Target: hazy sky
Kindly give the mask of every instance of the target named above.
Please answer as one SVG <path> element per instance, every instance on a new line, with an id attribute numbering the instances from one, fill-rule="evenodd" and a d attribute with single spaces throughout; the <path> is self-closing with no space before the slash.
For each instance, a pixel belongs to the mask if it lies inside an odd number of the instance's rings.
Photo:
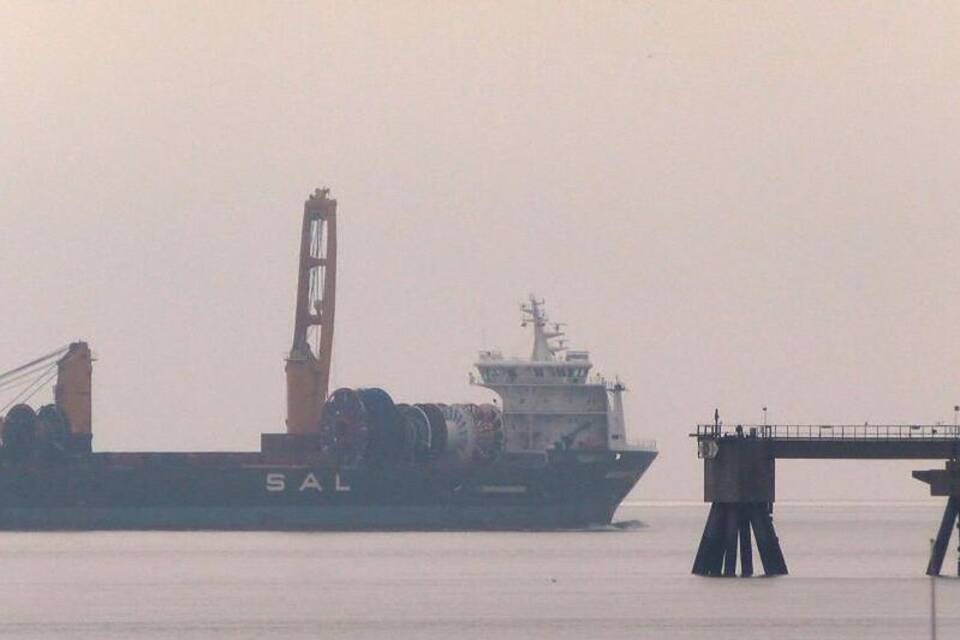
<path id="1" fill-rule="evenodd" d="M 553 319 L 566 321 L 573 346 L 591 349 L 599 371 L 624 378 L 630 436 L 658 439 L 662 453 L 637 493 L 644 499 L 700 499 L 702 478 L 689 431 L 719 408 L 727 422 L 756 421 L 767 404 L 772 422 L 950 422 L 960 390 L 960 4 L 883 2 L 285 3 L 52 3 L 3 1 L 0 10 L 0 370 L 76 338 L 88 339 L 98 356 L 94 376 L 95 446 L 99 449 L 256 449 L 260 432 L 283 428 L 283 356 L 290 345 L 302 200 L 316 186 L 329 185 L 340 202 L 341 247 L 334 385 L 382 385 L 398 400 L 449 401 L 486 397 L 467 385 L 467 371 L 481 346 L 527 351 L 517 303 L 532 289 L 546 298 Z M 908 473 L 924 463 L 781 462 L 779 499 L 912 498 L 927 493 Z"/>

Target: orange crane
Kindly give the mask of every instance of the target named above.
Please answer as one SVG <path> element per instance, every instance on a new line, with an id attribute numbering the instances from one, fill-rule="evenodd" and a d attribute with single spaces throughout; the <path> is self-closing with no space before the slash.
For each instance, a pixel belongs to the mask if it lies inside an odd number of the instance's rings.
<path id="1" fill-rule="evenodd" d="M 302 227 L 293 344 L 285 366 L 287 389 L 287 432 L 292 435 L 318 434 L 322 406 L 327 397 L 329 389 L 334 327 L 337 250 L 336 219 L 337 202 L 329 197 L 329 189 L 323 188 L 315 191 L 305 202 Z"/>

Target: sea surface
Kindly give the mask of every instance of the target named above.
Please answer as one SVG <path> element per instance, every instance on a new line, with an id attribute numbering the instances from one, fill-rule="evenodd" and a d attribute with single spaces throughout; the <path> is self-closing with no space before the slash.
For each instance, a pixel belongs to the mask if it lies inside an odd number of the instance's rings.
<path id="1" fill-rule="evenodd" d="M 562 532 L 316 533 L 0 533 L 0 636 L 30 638 L 329 638 L 402 638 L 460 640 L 475 638 L 669 638 L 721 640 L 727 638 L 930 638 L 931 581 L 936 583 L 939 638 L 956 637 L 960 630 L 960 580 L 954 577 L 932 580 L 924 576 L 930 540 L 939 523 L 942 505 L 930 504 L 778 504 L 774 517 L 791 575 L 778 578 L 727 579 L 694 577 L 689 572 L 708 509 L 703 504 L 627 503 L 619 510 L 616 527 Z M 956 576 L 956 532 L 944 568 Z"/>

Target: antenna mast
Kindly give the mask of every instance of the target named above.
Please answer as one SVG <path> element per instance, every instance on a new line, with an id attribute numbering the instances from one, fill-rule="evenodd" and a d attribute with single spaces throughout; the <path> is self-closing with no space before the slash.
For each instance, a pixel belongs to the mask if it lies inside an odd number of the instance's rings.
<path id="1" fill-rule="evenodd" d="M 321 406 L 328 394 L 332 353 L 335 305 L 337 235 L 336 237 L 336 200 L 329 198 L 329 188 L 316 190 L 305 202 L 302 227 L 293 344 L 286 364 L 287 394 L 287 431 L 291 434 L 304 434 L 318 432 Z"/>
<path id="2" fill-rule="evenodd" d="M 534 330 L 534 344 L 531 359 L 533 361 L 552 361 L 556 359 L 555 354 L 566 349 L 563 338 L 564 334 L 560 329 L 563 323 L 553 323 L 554 330 L 547 329 L 548 319 L 544 310 L 544 300 L 538 299 L 532 292 L 529 297 L 529 302 L 520 306 L 524 316 L 522 326 L 526 326 L 527 323 L 532 323 Z M 555 339 L 559 339 L 557 343 L 551 342 Z"/>

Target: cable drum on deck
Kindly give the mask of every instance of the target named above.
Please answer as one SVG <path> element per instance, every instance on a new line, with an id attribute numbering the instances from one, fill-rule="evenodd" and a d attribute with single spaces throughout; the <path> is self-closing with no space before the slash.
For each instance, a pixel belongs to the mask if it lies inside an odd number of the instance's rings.
<path id="1" fill-rule="evenodd" d="M 413 462 L 423 463 L 431 460 L 431 428 L 429 419 L 423 409 L 415 405 L 398 404 L 397 408 L 406 426 L 405 437 L 411 439 Z"/>
<path id="2" fill-rule="evenodd" d="M 396 407 L 388 393 L 379 388 L 366 388 L 357 390 L 366 410 L 370 436 L 368 450 L 368 459 L 373 462 L 386 463 L 393 462 L 407 458 L 405 426 Z"/>
<path id="3" fill-rule="evenodd" d="M 438 405 L 432 404 L 417 404 L 416 406 L 423 412 L 428 421 L 430 432 L 430 457 L 433 461 L 437 459 L 447 450 L 448 438 L 447 425 L 442 411 Z"/>
<path id="4" fill-rule="evenodd" d="M 341 388 L 332 393 L 322 407 L 320 431 L 324 446 L 334 452 L 342 463 L 353 464 L 366 455 L 370 442 L 370 432 L 366 409 L 359 393 L 355 389 Z"/>
<path id="5" fill-rule="evenodd" d="M 447 439 L 447 445 L 443 456 L 450 462 L 461 464 L 469 463 L 473 444 L 474 426 L 473 414 L 469 409 L 469 405 L 459 404 L 448 405 L 444 404 L 437 404 L 438 408 L 442 411 L 446 423 Z"/>
<path id="6" fill-rule="evenodd" d="M 342 463 L 351 464 L 363 461 L 373 464 L 426 464 L 440 459 L 455 466 L 482 465 L 491 463 L 499 458 L 504 448 L 504 438 L 501 412 L 495 405 L 455 404 L 395 404 L 388 393 L 378 388 L 347 389 L 343 388 L 333 392 L 322 408 L 320 429 L 324 448 L 334 453 Z"/>
<path id="7" fill-rule="evenodd" d="M 439 405 L 446 422 L 448 440 L 446 450 L 453 460 L 461 464 L 476 464 L 483 465 L 491 463 L 499 458 L 504 448 L 504 437 L 501 412 L 496 406 L 489 404 L 480 405 L 472 404 L 456 404 L 452 405 Z"/>
<path id="8" fill-rule="evenodd" d="M 333 392 L 322 408 L 320 430 L 324 448 L 334 453 L 341 462 L 349 464 L 365 461 L 375 464 L 425 463 L 435 458 L 433 446 L 444 447 L 446 432 L 442 416 L 436 408 L 431 409 L 405 404 L 395 405 L 389 394 L 380 388 L 349 389 L 344 387 Z M 443 430 L 436 428 L 437 421 L 443 425 Z"/>
<path id="9" fill-rule="evenodd" d="M 18 404 L 11 408 L 4 419 L 2 436 L 3 452 L 5 456 L 18 461 L 28 456 L 35 450 L 37 438 L 37 415 L 32 408 L 24 404 Z"/>
<path id="10" fill-rule="evenodd" d="M 49 404 L 41 407 L 37 414 L 38 437 L 52 449 L 63 451 L 66 447 L 70 434 L 69 421 L 67 416 L 60 408 L 53 404 Z"/>
<path id="11" fill-rule="evenodd" d="M 391 460 L 395 462 L 411 463 L 414 460 L 417 436 L 417 426 L 407 419 L 406 412 L 409 406 L 405 404 L 395 404 L 394 406 L 396 411 L 395 422 L 389 427 L 396 438 L 393 445 L 395 449 L 389 452 Z"/>

